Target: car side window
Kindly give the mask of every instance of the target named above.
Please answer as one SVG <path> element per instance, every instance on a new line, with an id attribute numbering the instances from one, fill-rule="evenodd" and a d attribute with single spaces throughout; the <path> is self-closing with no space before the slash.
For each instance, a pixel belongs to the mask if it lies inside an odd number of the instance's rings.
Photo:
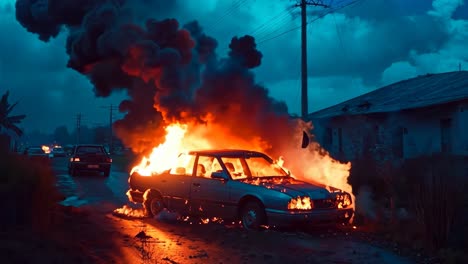
<path id="1" fill-rule="evenodd" d="M 209 156 L 199 156 L 197 165 L 196 170 L 196 176 L 199 177 L 211 178 L 212 171 L 213 172 L 218 172 L 222 171 L 222 168 L 217 158 Z"/>
<path id="2" fill-rule="evenodd" d="M 192 176 L 193 172 L 193 169 L 195 161 L 195 155 L 191 155 L 183 153 L 178 156 L 176 165 L 170 170 L 170 174 L 177 175 L 181 175 Z"/>
<path id="3" fill-rule="evenodd" d="M 245 173 L 244 168 L 242 165 L 241 159 L 239 158 L 231 158 L 223 157 L 222 160 L 227 170 L 231 176 L 234 180 L 239 179 L 243 179 L 247 178 L 247 173 Z"/>

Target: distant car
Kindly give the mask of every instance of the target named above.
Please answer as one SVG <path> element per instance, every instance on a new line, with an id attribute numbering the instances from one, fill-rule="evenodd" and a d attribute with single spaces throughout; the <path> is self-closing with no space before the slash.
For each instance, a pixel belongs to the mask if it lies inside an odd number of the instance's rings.
<path id="1" fill-rule="evenodd" d="M 179 156 L 178 165 L 162 173 L 144 176 L 136 171 L 131 174 L 129 180 L 129 198 L 131 202 L 142 203 L 148 215 L 155 216 L 165 208 L 183 215 L 194 215 L 207 218 L 214 217 L 241 220 L 243 225 L 247 229 L 257 229 L 264 225 L 287 225 L 295 222 L 316 223 L 339 223 L 348 222 L 354 213 L 352 206 L 352 198 L 350 194 L 335 188 L 328 190 L 324 187 L 297 180 L 265 154 L 259 152 L 244 150 L 207 150 L 203 151 L 193 151 Z"/>
<path id="2" fill-rule="evenodd" d="M 67 154 L 62 147 L 53 147 L 50 154 L 51 154 L 52 157 L 63 157 L 67 156 Z"/>
<path id="3" fill-rule="evenodd" d="M 68 165 L 68 171 L 70 175 L 74 176 L 78 175 L 81 171 L 93 171 L 102 172 L 106 177 L 110 175 L 110 171 L 112 162 L 111 158 L 105 150 L 105 148 L 101 145 L 81 144 L 83 145 L 78 145 L 73 148 L 70 159 Z"/>
<path id="4" fill-rule="evenodd" d="M 28 157 L 34 160 L 47 160 L 49 159 L 49 155 L 44 151 L 42 147 L 28 147 L 24 152 Z"/>

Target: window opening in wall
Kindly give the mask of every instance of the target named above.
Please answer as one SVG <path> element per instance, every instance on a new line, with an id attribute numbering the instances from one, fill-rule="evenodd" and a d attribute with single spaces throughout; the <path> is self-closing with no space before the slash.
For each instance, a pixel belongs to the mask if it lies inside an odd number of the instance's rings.
<path id="1" fill-rule="evenodd" d="M 393 152 L 394 157 L 399 158 L 403 158 L 404 154 L 404 134 L 406 134 L 405 131 L 407 132 L 406 128 L 401 127 L 397 127 L 394 132 L 393 137 L 393 142 L 392 146 Z"/>
<path id="2" fill-rule="evenodd" d="M 381 126 L 377 125 L 375 125 L 374 128 L 375 143 L 378 144 L 383 144 L 383 128 Z"/>
<path id="3" fill-rule="evenodd" d="M 446 153 L 450 153 L 452 150 L 452 119 L 448 118 L 446 119 L 441 119 L 440 123 L 441 133 L 440 132 L 441 138 L 441 152 Z"/>

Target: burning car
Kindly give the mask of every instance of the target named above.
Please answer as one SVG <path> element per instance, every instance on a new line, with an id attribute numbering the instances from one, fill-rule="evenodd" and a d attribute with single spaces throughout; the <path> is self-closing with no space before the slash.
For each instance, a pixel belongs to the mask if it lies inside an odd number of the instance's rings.
<path id="1" fill-rule="evenodd" d="M 149 172 L 135 168 L 130 172 L 129 183 L 130 189 L 127 194 L 132 202 L 142 203 L 148 215 L 153 216 L 159 214 L 164 208 L 185 215 L 189 215 L 207 218 L 238 219 L 246 229 L 257 229 L 263 225 L 281 225 L 297 222 L 307 222 L 311 223 L 324 222 L 332 223 L 349 221 L 354 212 L 352 205 L 352 197 L 349 193 L 336 189 L 313 184 L 296 179 L 285 169 L 264 153 L 245 150 L 203 150 L 180 154 L 176 162 L 171 167 L 160 173 Z"/>

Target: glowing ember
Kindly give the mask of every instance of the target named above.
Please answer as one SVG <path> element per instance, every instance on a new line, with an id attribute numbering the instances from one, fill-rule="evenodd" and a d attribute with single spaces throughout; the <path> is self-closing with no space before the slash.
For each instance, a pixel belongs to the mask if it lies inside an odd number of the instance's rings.
<path id="1" fill-rule="evenodd" d="M 114 214 L 121 215 L 129 216 L 130 217 L 141 218 L 146 217 L 146 213 L 144 209 L 142 208 L 132 208 L 126 205 L 125 204 L 122 208 L 118 208 L 114 210 Z"/>
<path id="2" fill-rule="evenodd" d="M 288 209 L 292 209 L 307 210 L 311 210 L 312 208 L 312 203 L 310 197 L 306 197 L 300 198 L 302 197 L 298 197 L 296 198 L 291 200 L 288 204 Z"/>
<path id="3" fill-rule="evenodd" d="M 346 208 L 351 205 L 351 201 L 348 196 L 345 196 L 345 199 L 341 202 L 338 203 L 338 208 Z"/>

